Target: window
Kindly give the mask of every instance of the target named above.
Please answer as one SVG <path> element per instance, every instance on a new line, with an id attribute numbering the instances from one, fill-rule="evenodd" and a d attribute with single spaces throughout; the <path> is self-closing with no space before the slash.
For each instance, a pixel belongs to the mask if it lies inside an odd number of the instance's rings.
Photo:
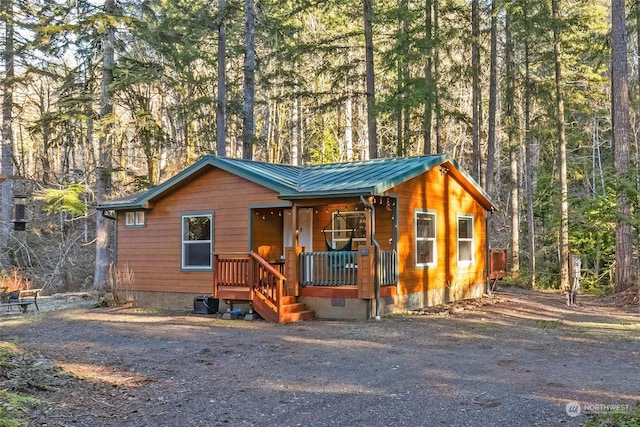
<path id="1" fill-rule="evenodd" d="M 436 215 L 434 212 L 422 211 L 415 211 L 415 240 L 416 266 L 435 266 L 437 258 L 436 255 Z"/>
<path id="2" fill-rule="evenodd" d="M 457 227 L 458 255 L 458 262 L 462 264 L 469 264 L 473 262 L 474 245 L 473 224 L 473 216 L 458 216 Z"/>
<path id="3" fill-rule="evenodd" d="M 198 214 L 194 215 L 182 215 L 182 269 L 210 269 L 212 265 L 213 237 L 213 214 Z"/>
<path id="4" fill-rule="evenodd" d="M 353 236 L 353 250 L 357 249 L 357 242 L 366 242 L 366 216 L 364 212 L 333 212 L 332 241 L 333 248 L 342 248 L 349 240 Z"/>
<path id="5" fill-rule="evenodd" d="M 127 211 L 125 217 L 125 226 L 130 227 L 141 227 L 145 226 L 145 220 L 146 218 L 145 211 Z"/>

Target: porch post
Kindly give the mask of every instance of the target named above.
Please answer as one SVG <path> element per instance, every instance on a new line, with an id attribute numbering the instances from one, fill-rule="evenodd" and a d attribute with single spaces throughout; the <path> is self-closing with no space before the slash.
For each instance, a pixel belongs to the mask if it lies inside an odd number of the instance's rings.
<path id="1" fill-rule="evenodd" d="M 285 257 L 284 273 L 286 278 L 285 285 L 286 296 L 299 296 L 299 254 L 301 251 L 299 247 L 298 207 L 294 201 L 291 207 L 291 224 L 293 235 L 293 247 L 285 247 L 284 251 Z"/>
<path id="2" fill-rule="evenodd" d="M 380 321 L 380 295 L 379 272 L 379 258 L 380 246 L 375 237 L 375 205 L 371 203 L 370 198 L 365 199 L 361 194 L 360 198 L 363 203 L 368 209 L 370 213 L 367 217 L 367 222 L 369 227 L 369 243 L 374 246 L 373 263 L 374 270 L 373 272 L 375 297 L 375 302 L 376 306 L 375 313 L 375 319 Z"/>
<path id="3" fill-rule="evenodd" d="M 297 206 L 294 202 L 291 207 L 291 214 L 292 218 L 291 221 L 291 225 L 293 233 L 293 247 L 298 247 L 299 245 L 299 241 L 298 218 L 298 211 Z"/>

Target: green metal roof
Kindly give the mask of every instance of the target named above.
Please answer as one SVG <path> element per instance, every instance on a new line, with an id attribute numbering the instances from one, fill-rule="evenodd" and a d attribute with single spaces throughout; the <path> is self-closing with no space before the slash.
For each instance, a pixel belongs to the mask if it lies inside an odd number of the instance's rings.
<path id="1" fill-rule="evenodd" d="M 334 195 L 337 193 L 378 194 L 382 193 L 390 188 L 429 170 L 433 167 L 443 163 L 446 156 L 442 155 L 398 158 L 385 158 L 354 162 L 316 165 L 308 166 L 303 170 L 297 186 L 297 194 L 290 195 L 290 197 L 301 197 Z"/>
<path id="2" fill-rule="evenodd" d="M 486 209 L 495 209 L 494 202 L 474 180 L 458 167 L 457 163 L 446 154 L 424 156 L 375 159 L 357 162 L 310 165 L 302 167 L 206 155 L 191 166 L 158 186 L 144 192 L 102 204 L 99 209 L 131 209 L 142 208 L 149 202 L 175 187 L 181 185 L 186 180 L 197 175 L 210 167 L 216 167 L 271 189 L 279 194 L 281 199 L 288 200 L 306 198 L 319 198 L 337 196 L 379 195 L 393 187 L 445 163 L 455 168 L 454 174 L 460 179 L 466 181 L 466 185 L 475 196 L 480 198 Z"/>

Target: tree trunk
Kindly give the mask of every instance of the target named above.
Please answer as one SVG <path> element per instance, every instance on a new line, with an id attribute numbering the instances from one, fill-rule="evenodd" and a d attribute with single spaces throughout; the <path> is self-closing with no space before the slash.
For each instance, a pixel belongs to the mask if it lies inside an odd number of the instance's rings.
<path id="1" fill-rule="evenodd" d="M 519 155 L 518 157 L 519 148 L 517 144 L 515 144 L 511 147 L 510 154 L 510 168 L 511 190 L 511 250 L 512 266 L 511 270 L 514 275 L 517 275 L 520 269 L 520 229 L 520 223 L 519 196 L 518 173 Z"/>
<path id="2" fill-rule="evenodd" d="M 397 156 L 405 156 L 409 147 L 410 139 L 410 109 L 408 101 L 409 95 L 409 82 L 410 78 L 409 63 L 405 55 L 400 55 L 398 66 L 398 89 L 402 96 L 403 101 L 398 108 L 398 116 L 397 131 L 398 135 Z M 400 34 L 409 34 L 409 15 L 408 0 L 401 0 L 401 22 L 399 28 Z"/>
<path id="3" fill-rule="evenodd" d="M 4 245 L 8 242 L 12 231 L 11 225 L 12 217 L 13 191 L 13 151 L 14 147 L 13 134 L 13 108 L 14 64 L 14 51 L 13 0 L 4 0 L 2 4 L 5 16 L 4 20 L 5 28 L 5 49 L 4 56 L 5 76 L 2 87 L 3 91 L 2 112 L 2 126 L 1 173 L 6 180 L 1 185 L 2 189 L 1 194 L 1 216 L 2 222 L 0 236 Z"/>
<path id="4" fill-rule="evenodd" d="M 363 0 L 364 18 L 365 50 L 365 62 L 367 110 L 367 122 L 369 149 L 369 159 L 378 158 L 377 126 L 375 107 L 375 89 L 374 66 L 373 44 L 372 25 L 372 0 Z"/>
<path id="5" fill-rule="evenodd" d="M 489 90 L 489 108 L 488 125 L 487 148 L 487 159 L 485 180 L 487 193 L 492 196 L 494 189 L 494 169 L 496 145 L 496 117 L 498 84 L 497 83 L 497 15 L 496 0 L 492 0 L 491 5 L 491 40 L 490 63 Z"/>
<path id="6" fill-rule="evenodd" d="M 292 165 L 298 166 L 301 165 L 301 147 L 302 135 L 301 122 L 302 124 L 301 115 L 301 107 L 302 101 L 300 96 L 296 95 L 293 101 L 292 112 L 292 135 L 290 159 Z"/>
<path id="7" fill-rule="evenodd" d="M 479 183 L 481 179 L 480 174 L 480 82 L 480 50 L 479 8 L 479 0 L 472 0 L 472 15 L 471 19 L 472 29 L 472 41 L 471 45 L 472 51 L 472 144 L 472 176 Z"/>
<path id="8" fill-rule="evenodd" d="M 432 50 L 433 54 L 433 104 L 435 112 L 435 125 L 436 153 L 442 153 L 441 130 L 442 121 L 441 106 L 439 94 L 439 72 L 440 68 L 439 45 L 435 45 L 435 41 L 439 39 L 439 5 L 438 0 L 432 0 L 433 10 L 433 29 L 432 42 L 433 46 Z"/>
<path id="9" fill-rule="evenodd" d="M 433 80 L 433 54 L 435 49 L 433 45 L 432 4 L 432 0 L 427 0 L 425 6 L 425 55 L 426 59 L 425 66 L 425 107 L 423 127 L 423 153 L 428 155 L 432 153 L 432 132 L 433 110 L 433 88 L 434 84 Z"/>
<path id="10" fill-rule="evenodd" d="M 112 125 L 113 102 L 109 89 L 113 81 L 115 29 L 113 25 L 107 25 L 105 34 L 102 41 L 103 51 L 103 61 L 100 104 L 100 116 L 102 131 L 99 138 L 98 157 L 98 167 L 96 173 L 96 198 L 98 204 L 107 199 L 111 191 L 112 155 L 113 142 Z M 111 235 L 111 223 L 109 219 L 99 213 L 96 217 L 96 260 L 93 287 L 98 290 L 103 289 L 108 282 L 111 263 L 111 258 L 109 250 L 109 246 Z M 113 16 L 116 11 L 115 0 L 105 0 L 105 14 Z"/>
<path id="11" fill-rule="evenodd" d="M 219 10 L 220 16 L 218 26 L 218 40 L 217 63 L 218 81 L 216 111 L 216 152 L 218 156 L 226 156 L 226 65 L 226 30 L 225 26 L 226 8 L 226 0 L 219 0 Z"/>
<path id="12" fill-rule="evenodd" d="M 506 70 L 505 83 L 505 93 L 504 124 L 507 135 L 510 159 L 510 183 L 511 193 L 510 197 L 511 203 L 510 209 L 511 219 L 511 270 L 513 275 L 518 275 L 520 269 L 519 252 L 519 217 L 518 166 L 519 162 L 518 149 L 518 132 L 517 119 L 515 113 L 515 74 L 514 49 L 511 30 L 512 9 L 512 3 L 508 2 L 505 7 L 506 11 L 505 18 L 505 64 Z"/>
<path id="13" fill-rule="evenodd" d="M 618 292 L 628 289 L 633 285 L 632 254 L 631 199 L 626 189 L 631 184 L 630 169 L 630 125 L 629 112 L 626 29 L 625 22 L 625 4 L 623 0 L 612 0 L 611 14 L 612 20 L 611 40 L 612 48 L 612 81 L 614 164 L 618 184 L 616 199 L 616 212 L 617 216 L 615 254 L 615 287 Z"/>
<path id="14" fill-rule="evenodd" d="M 536 186 L 537 176 L 536 168 L 538 163 L 534 160 L 533 143 L 530 130 L 532 91 L 531 90 L 532 85 L 530 71 L 529 44 L 528 40 L 525 40 L 524 45 L 525 76 L 524 89 L 524 98 L 525 146 L 525 165 L 527 212 L 528 251 L 529 253 L 528 261 L 529 275 L 529 288 L 534 288 L 536 285 L 536 240 L 534 216 L 534 190 Z M 526 24 L 528 27 L 527 11 L 525 7 L 524 14 Z"/>
<path id="15" fill-rule="evenodd" d="M 255 58 L 255 11 L 254 0 L 245 0 L 245 48 L 244 73 L 243 127 L 242 131 L 243 139 L 243 159 L 252 159 L 255 134 L 255 122 L 254 117 L 255 95 L 255 69 L 256 65 Z"/>
<path id="16" fill-rule="evenodd" d="M 353 99 L 351 95 L 348 95 L 345 101 L 345 125 L 344 140 L 346 155 L 346 160 L 349 162 L 353 160 Z"/>
<path id="17" fill-rule="evenodd" d="M 561 20 L 559 10 L 559 0 L 552 0 L 552 7 L 554 23 L 554 49 L 555 71 L 557 128 L 558 136 L 558 154 L 560 189 L 561 191 L 561 223 L 559 237 L 560 289 L 569 289 L 568 265 L 569 259 L 569 246 L 568 239 L 569 235 L 567 173 L 565 122 L 563 79 L 561 71 L 562 61 L 561 54 L 560 28 Z"/>

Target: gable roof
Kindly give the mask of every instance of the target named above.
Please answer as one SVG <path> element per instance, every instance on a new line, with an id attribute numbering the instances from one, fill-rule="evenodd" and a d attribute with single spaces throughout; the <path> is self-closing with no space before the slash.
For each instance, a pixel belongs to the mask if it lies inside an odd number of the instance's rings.
<path id="1" fill-rule="evenodd" d="M 195 163 L 163 183 L 146 191 L 101 204 L 98 209 L 106 210 L 139 209 L 144 207 L 167 192 L 175 189 L 212 167 L 221 169 L 278 192 L 281 199 L 288 200 L 307 198 L 321 198 L 339 196 L 380 195 L 397 185 L 407 181 L 438 166 L 446 167 L 487 210 L 495 210 L 495 205 L 489 196 L 476 181 L 459 168 L 456 162 L 445 154 L 412 157 L 390 158 L 379 158 L 365 161 L 299 166 L 286 165 L 208 155 L 204 156 Z"/>

